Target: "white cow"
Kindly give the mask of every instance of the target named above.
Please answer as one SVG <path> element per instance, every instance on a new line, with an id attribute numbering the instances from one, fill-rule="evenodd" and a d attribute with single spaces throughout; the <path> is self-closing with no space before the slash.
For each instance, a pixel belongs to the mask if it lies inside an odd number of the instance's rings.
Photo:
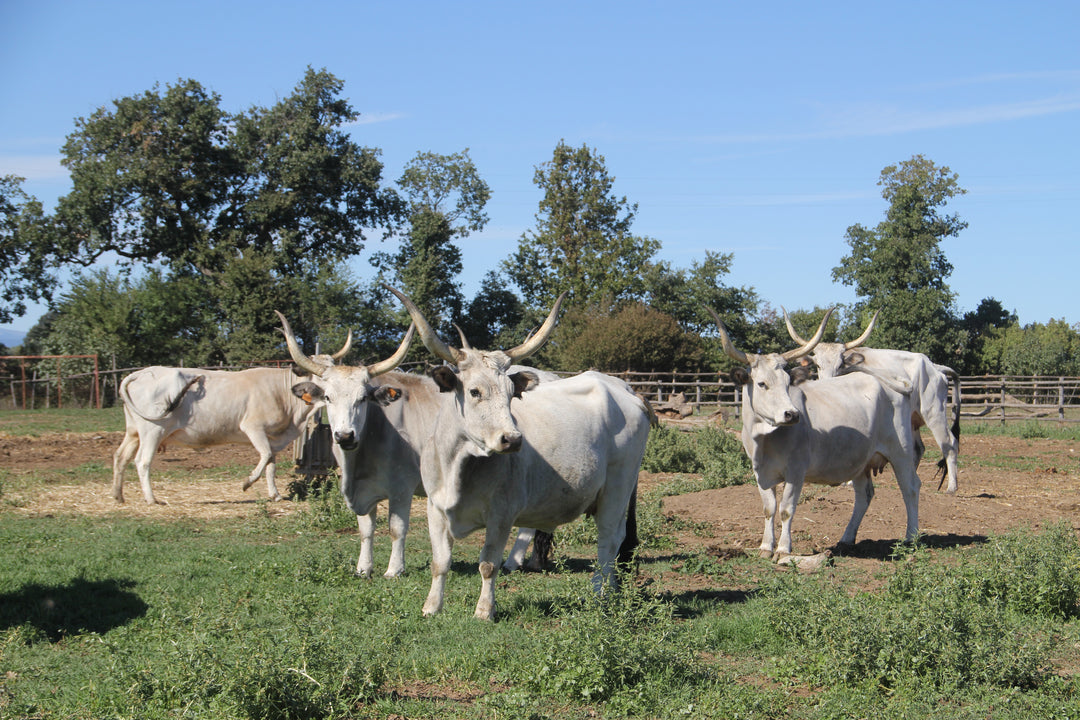
<path id="1" fill-rule="evenodd" d="M 291 389 L 297 378 L 290 369 L 256 368 L 234 372 L 153 366 L 136 371 L 125 378 L 120 388 L 126 423 L 125 436 L 114 454 L 113 473 L 113 497 L 123 503 L 123 481 L 126 465 L 134 458 L 146 503 L 165 504 L 155 498 L 150 481 L 150 467 L 159 446 L 164 442 L 197 448 L 230 443 L 250 442 L 259 454 L 259 462 L 243 486 L 246 491 L 265 471 L 268 495 L 274 500 L 282 499 L 275 483 L 275 455 L 300 435 L 312 408 L 293 396 Z"/>
<path id="2" fill-rule="evenodd" d="M 875 313 L 861 337 L 846 343 L 819 343 L 808 357 L 817 365 L 819 378 L 829 378 L 855 371 L 866 372 L 883 380 L 900 379 L 911 385 L 912 424 L 916 434 L 917 454 L 916 464 L 921 459 L 923 446 L 918 430 L 926 425 L 942 452 L 942 460 L 937 464 L 943 480 L 948 479 L 947 492 L 953 494 L 957 491 L 961 392 L 958 374 L 951 368 L 933 363 L 926 355 L 907 351 L 861 347 L 873 329 L 879 313 Z M 947 409 L 950 379 L 953 383 L 953 422 L 950 429 Z M 789 334 L 797 343 L 806 344 L 795 330 L 785 309 L 784 315 Z"/>
<path id="3" fill-rule="evenodd" d="M 433 370 L 433 378 L 445 394 L 431 438 L 421 456 L 422 480 L 428 495 L 428 520 L 432 546 L 432 585 L 422 610 L 426 616 L 441 611 L 454 540 L 482 528 L 487 529 L 479 563 L 482 585 L 475 616 L 492 620 L 495 612 L 494 580 L 514 523 L 549 531 L 588 512 L 595 516 L 598 533 L 598 570 L 594 580 L 598 590 L 615 581 L 615 562 L 630 562 L 636 542 L 635 509 L 637 478 L 650 426 L 647 407 L 624 382 L 593 372 L 539 385 L 531 371 L 507 373 L 510 364 L 538 351 L 553 330 L 562 299 L 558 299 L 541 329 L 523 344 L 506 352 L 473 350 L 462 338 L 462 348 L 453 348 L 442 342 L 410 299 L 393 289 L 409 311 L 429 351 L 458 367 L 442 366 Z"/>
<path id="4" fill-rule="evenodd" d="M 286 318 L 278 312 L 289 351 L 295 364 L 311 375 L 310 379 L 293 385 L 293 393 L 306 401 L 320 404 L 325 408 L 334 443 L 332 450 L 341 473 L 340 488 L 347 505 L 356 514 L 361 546 L 356 568 L 357 574 L 366 577 L 373 573 L 373 542 L 378 503 L 387 499 L 392 552 L 384 576 L 392 579 L 405 571 L 404 554 L 413 496 L 424 496 L 420 470 L 420 454 L 423 444 L 428 437 L 442 399 L 439 389 L 431 377 L 389 370 L 399 363 L 413 337 L 414 328 L 410 327 L 398 353 L 388 361 L 369 367 L 338 366 L 321 356 L 306 356 L 297 343 Z M 528 530 L 524 546 L 515 561 L 520 563 L 533 531 Z"/>
<path id="5" fill-rule="evenodd" d="M 831 309 L 812 338 L 797 349 L 780 354 L 749 354 L 736 350 L 721 319 L 711 309 L 727 355 L 750 368 L 740 367 L 733 372 L 733 381 L 744 386 L 742 406 L 742 443 L 751 461 L 765 511 L 766 523 L 760 550 L 763 556 L 780 557 L 791 554 L 791 525 L 804 482 L 838 485 L 851 480 L 855 491 L 854 512 L 840 540 L 841 545 L 855 544 L 858 528 L 874 494 L 871 472 L 891 462 L 907 509 L 906 539 L 913 542 L 918 536 L 918 503 L 920 483 L 916 470 L 910 398 L 892 390 L 872 376 L 859 373 L 793 385 L 787 369 L 787 362 L 809 354 L 822 337 Z M 782 529 L 778 545 L 775 538 L 776 485 L 785 484 L 780 506 Z"/>

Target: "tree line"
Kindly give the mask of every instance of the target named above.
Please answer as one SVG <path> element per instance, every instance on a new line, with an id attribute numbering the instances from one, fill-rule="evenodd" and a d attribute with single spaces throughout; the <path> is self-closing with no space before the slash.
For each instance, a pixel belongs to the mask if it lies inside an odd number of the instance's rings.
<path id="1" fill-rule="evenodd" d="M 273 106 L 228 113 L 219 97 L 191 79 L 119 99 L 76 121 L 61 151 L 73 185 L 51 213 L 22 190 L 22 177 L 0 176 L 0 322 L 25 314 L 27 301 L 46 301 L 50 309 L 24 338 L 21 354 L 96 354 L 120 368 L 154 364 L 215 365 L 281 357 L 282 342 L 273 309 L 283 309 L 306 349 L 339 347 L 350 328 L 359 330 L 353 361 L 385 356 L 397 343 L 408 319 L 381 285 L 388 282 L 403 289 L 448 338 L 457 325 L 476 348 L 516 345 L 537 325 L 561 291 L 570 294 L 559 329 L 534 362 L 554 369 L 624 371 L 712 370 L 728 366 L 705 305 L 719 312 L 739 346 L 760 352 L 787 350 L 791 345 L 782 316 L 750 287 L 731 283 L 732 253 L 710 252 L 681 269 L 657 258 L 662 240 L 633 234 L 637 205 L 614 192 L 615 180 L 597 149 L 558 143 L 550 159 L 536 166 L 533 181 L 542 192 L 533 227 L 522 234 L 514 250 L 485 276 L 474 298 L 465 298 L 459 240 L 485 227 L 490 189 L 466 150 L 447 154 L 418 152 L 395 182 L 385 181 L 379 149 L 358 145 L 344 129 L 359 116 L 342 95 L 343 83 L 327 71 L 308 68 L 297 87 Z M 833 315 L 825 340 L 855 337 L 876 310 L 881 312 L 871 345 L 917 351 L 964 374 L 1080 374 L 1080 334 L 1063 320 L 1023 326 L 1000 300 L 987 296 L 974 311 L 960 312 L 947 282 L 952 270 L 942 245 L 968 225 L 945 208 L 950 199 L 965 192 L 951 169 L 919 155 L 882 169 L 878 182 L 885 205 L 884 219 L 872 228 L 855 223 L 845 231 L 849 251 L 832 270 L 833 280 L 853 288 L 858 299 Z M 389 249 L 369 254 L 374 277 L 361 281 L 345 265 L 376 238 Z M 789 312 L 796 327 L 811 333 L 826 308 L 797 308 Z M 58 278 L 64 269 L 74 272 L 65 285 Z"/>

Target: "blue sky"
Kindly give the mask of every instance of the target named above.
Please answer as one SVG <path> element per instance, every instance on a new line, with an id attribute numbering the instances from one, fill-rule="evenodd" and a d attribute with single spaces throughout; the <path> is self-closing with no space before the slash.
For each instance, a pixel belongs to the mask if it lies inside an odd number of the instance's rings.
<path id="1" fill-rule="evenodd" d="M 0 16 L 0 173 L 25 176 L 24 189 L 50 206 L 71 188 L 58 152 L 75 121 L 114 99 L 191 77 L 218 94 L 227 111 L 270 105 L 294 89 L 308 65 L 329 70 L 346 83 L 344 93 L 362 117 L 350 130 L 357 143 L 382 150 L 385 180 L 397 180 L 405 164 L 420 150 L 448 154 L 467 149 L 492 191 L 487 228 L 462 242 L 465 296 L 473 296 L 482 277 L 513 251 L 521 234 L 534 226 L 540 193 L 532 177 L 560 140 L 598 150 L 615 180 L 614 192 L 639 206 L 633 232 L 661 240 L 660 258 L 685 268 L 709 250 L 735 254 L 727 284 L 753 287 L 772 307 L 807 308 L 856 300 L 850 288 L 831 281 L 831 270 L 848 251 L 844 233 L 851 224 L 877 225 L 887 209 L 876 183 L 882 168 L 920 154 L 953 170 L 968 193 L 948 204 L 970 227 L 942 247 L 955 269 L 949 280 L 960 311 L 973 310 L 984 297 L 996 297 L 1023 322 L 1079 321 L 1074 286 L 1080 239 L 1075 213 L 1080 195 L 1080 2 L 739 3 L 709 2 L 252 2 L 74 2 L 1 0 Z M 387 249 L 375 241 L 353 265 L 359 276 L 369 275 L 368 252 Z M 26 331 L 44 309 L 37 308 L 6 328 Z"/>

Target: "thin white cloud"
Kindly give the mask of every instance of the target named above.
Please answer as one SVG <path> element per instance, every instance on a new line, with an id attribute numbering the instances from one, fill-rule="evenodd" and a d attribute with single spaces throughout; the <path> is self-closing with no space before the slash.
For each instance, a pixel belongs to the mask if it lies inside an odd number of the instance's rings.
<path id="1" fill-rule="evenodd" d="M 355 121 L 346 125 L 351 126 L 356 126 L 377 124 L 394 121 L 407 116 L 403 113 L 361 113 L 360 117 Z"/>
<path id="2" fill-rule="evenodd" d="M 48 181 L 66 179 L 69 175 L 68 170 L 60 164 L 61 156 L 57 155 L 2 155 L 0 159 L 0 175 L 14 175 L 22 177 L 29 181 Z"/>

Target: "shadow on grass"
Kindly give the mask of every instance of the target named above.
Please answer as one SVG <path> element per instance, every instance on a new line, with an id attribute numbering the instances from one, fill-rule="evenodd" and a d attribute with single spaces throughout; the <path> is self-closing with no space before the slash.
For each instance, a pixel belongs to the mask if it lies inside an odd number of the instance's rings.
<path id="1" fill-rule="evenodd" d="M 149 607 L 138 595 L 130 590 L 135 585 L 134 581 L 113 579 L 98 581 L 77 578 L 64 585 L 29 584 L 15 592 L 0 595 L 0 628 L 7 629 L 29 624 L 51 642 L 57 642 L 67 636 L 90 632 L 102 634 L 144 615 Z"/>
<path id="2" fill-rule="evenodd" d="M 857 542 L 854 546 L 848 545 L 837 545 L 830 549 L 834 556 L 887 561 L 893 559 L 898 540 L 867 540 Z M 947 549 L 985 544 L 989 538 L 984 535 L 959 535 L 952 533 L 935 535 L 920 535 L 919 540 L 919 545 L 926 548 L 935 549 Z"/>

